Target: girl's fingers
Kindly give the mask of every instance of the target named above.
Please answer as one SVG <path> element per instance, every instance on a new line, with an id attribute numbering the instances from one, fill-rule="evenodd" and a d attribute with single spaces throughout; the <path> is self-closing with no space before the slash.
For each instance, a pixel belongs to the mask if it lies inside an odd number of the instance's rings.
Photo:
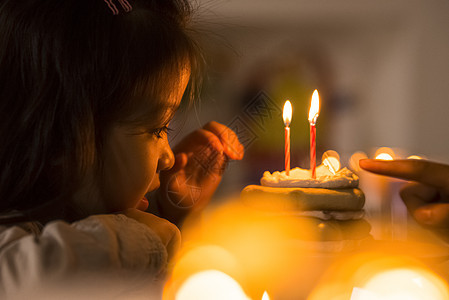
<path id="1" fill-rule="evenodd" d="M 368 159 L 366 159 L 359 162 L 361 168 L 374 173 L 423 183 L 449 193 L 449 166 L 424 160 L 399 160 L 387 161 Z"/>
<path id="2" fill-rule="evenodd" d="M 200 153 L 208 147 L 214 150 L 219 153 L 223 153 L 224 149 L 223 145 L 218 137 L 212 132 L 205 129 L 198 129 L 188 135 L 177 145 L 173 148 L 173 152 L 176 153 L 184 152 L 187 153 L 191 152 Z"/>
<path id="3" fill-rule="evenodd" d="M 177 172 L 180 170 L 185 167 L 188 161 L 188 154 L 181 152 L 182 153 L 177 153 L 175 156 L 175 162 L 172 168 L 166 172 L 173 173 Z"/>
<path id="4" fill-rule="evenodd" d="M 243 158 L 244 153 L 244 149 L 243 145 L 239 141 L 237 135 L 231 129 L 224 125 L 214 121 L 212 121 L 203 126 L 203 128 L 211 132 L 217 136 L 221 142 L 223 146 L 224 152 L 229 158 L 239 160 Z"/>
<path id="5" fill-rule="evenodd" d="M 209 122 L 204 127 L 193 132 L 181 141 L 173 150 L 175 153 L 184 152 L 195 152 L 195 154 L 202 154 L 208 148 L 212 149 L 221 155 L 224 153 L 228 158 L 238 160 L 242 159 L 244 154 L 244 147 L 239 141 L 237 135 L 225 125 L 215 122 Z"/>

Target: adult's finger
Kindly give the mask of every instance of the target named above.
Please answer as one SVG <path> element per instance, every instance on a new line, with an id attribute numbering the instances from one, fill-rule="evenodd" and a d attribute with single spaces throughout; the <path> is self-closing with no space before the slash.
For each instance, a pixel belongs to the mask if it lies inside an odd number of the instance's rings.
<path id="1" fill-rule="evenodd" d="M 401 188 L 400 195 L 403 201 L 413 216 L 415 211 L 422 207 L 427 205 L 437 200 L 439 194 L 438 190 L 430 186 L 419 183 L 410 183 Z"/>
<path id="2" fill-rule="evenodd" d="M 414 218 L 420 223 L 427 226 L 437 229 L 449 229 L 449 203 L 433 203 L 421 207 L 415 210 L 413 214 Z"/>
<path id="3" fill-rule="evenodd" d="M 244 149 L 243 145 L 239 142 L 238 138 L 234 131 L 224 125 L 214 121 L 212 121 L 203 126 L 204 129 L 208 130 L 216 135 L 217 135 L 224 147 L 224 151 L 227 156 L 232 159 L 242 159 L 244 154 Z"/>
<path id="4" fill-rule="evenodd" d="M 398 160 L 388 161 L 369 159 L 364 159 L 359 162 L 361 168 L 374 173 L 398 178 L 408 180 L 420 182 L 447 192 L 449 192 L 449 166 L 424 160 Z"/>

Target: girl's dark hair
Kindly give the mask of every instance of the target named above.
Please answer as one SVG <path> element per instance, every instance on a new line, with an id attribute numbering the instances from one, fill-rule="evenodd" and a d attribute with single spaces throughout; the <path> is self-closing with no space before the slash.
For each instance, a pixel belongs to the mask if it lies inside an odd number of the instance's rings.
<path id="1" fill-rule="evenodd" d="M 0 213 L 6 214 L 13 211 L 32 217 L 41 209 L 63 202 L 74 193 L 89 168 L 101 166 L 101 149 L 104 138 L 113 123 L 126 122 L 153 126 L 167 118 L 164 105 L 172 89 L 178 84 L 177 80 L 184 69 L 190 70 L 191 76 L 186 95 L 193 99 L 199 85 L 200 53 L 187 27 L 193 10 L 187 0 L 128 0 L 133 8 L 131 12 L 121 11 L 115 16 L 103 0 L 0 0 L 0 203 Z"/>

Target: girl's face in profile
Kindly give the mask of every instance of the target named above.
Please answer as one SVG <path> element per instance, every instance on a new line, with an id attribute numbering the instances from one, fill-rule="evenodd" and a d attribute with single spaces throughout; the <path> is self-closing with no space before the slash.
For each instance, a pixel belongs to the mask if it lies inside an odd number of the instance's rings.
<path id="1" fill-rule="evenodd" d="M 149 131 L 149 128 L 138 128 L 122 125 L 118 125 L 113 128 L 105 143 L 104 170 L 103 180 L 100 187 L 101 194 L 100 198 L 106 212 L 113 212 L 135 207 L 140 204 L 145 194 L 158 188 L 160 184 L 159 179 L 159 171 L 170 169 L 174 163 L 174 155 L 169 145 L 166 130 L 169 123 L 165 123 Z M 172 92 L 167 102 L 167 109 L 174 112 L 179 105 L 183 94 L 189 79 L 189 72 L 184 72 L 181 77 L 179 84 Z"/>

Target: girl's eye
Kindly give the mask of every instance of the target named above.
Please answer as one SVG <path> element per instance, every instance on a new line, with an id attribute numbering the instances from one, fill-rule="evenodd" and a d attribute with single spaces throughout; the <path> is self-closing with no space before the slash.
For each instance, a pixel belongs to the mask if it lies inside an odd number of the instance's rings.
<path id="1" fill-rule="evenodd" d="M 158 138 L 162 138 L 163 136 L 163 134 L 167 134 L 168 131 L 171 131 L 171 129 L 167 127 L 169 126 L 163 126 L 163 127 L 151 130 L 151 134 L 155 135 Z"/>

